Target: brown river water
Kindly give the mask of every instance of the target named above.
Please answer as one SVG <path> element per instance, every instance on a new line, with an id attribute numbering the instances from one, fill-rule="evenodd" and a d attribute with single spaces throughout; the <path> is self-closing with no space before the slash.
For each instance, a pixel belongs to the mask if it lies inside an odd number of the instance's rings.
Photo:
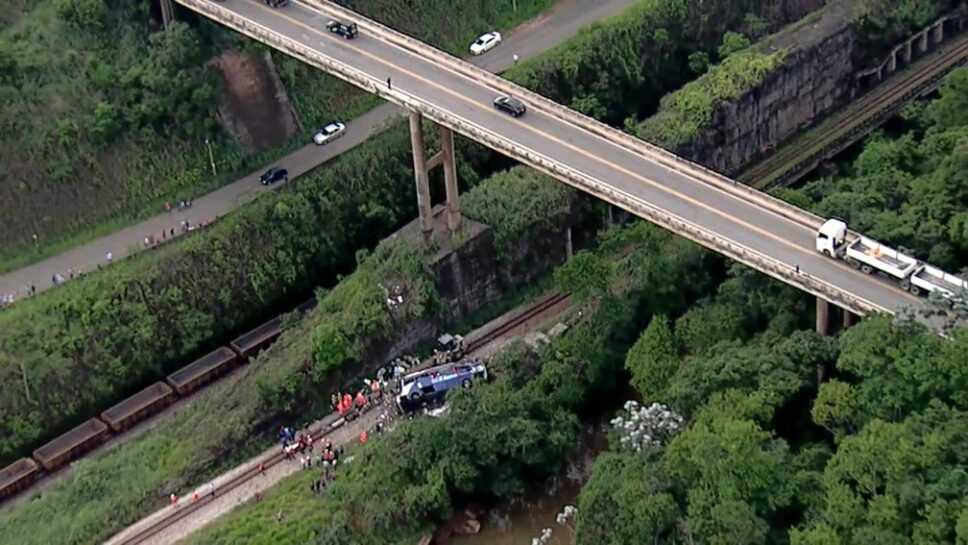
<path id="1" fill-rule="evenodd" d="M 552 529 L 552 536 L 546 545 L 573 545 L 573 534 L 574 518 L 566 525 L 557 524 L 556 517 L 566 505 L 577 505 L 577 498 L 582 486 L 590 474 L 597 454 L 606 446 L 605 426 L 594 427 L 588 426 L 583 432 L 575 452 L 562 472 L 549 479 L 529 495 L 506 502 L 488 511 L 480 520 L 482 524 L 481 532 L 475 535 L 455 536 L 451 539 L 451 545 L 531 545 L 532 539 L 540 536 L 544 528 Z"/>

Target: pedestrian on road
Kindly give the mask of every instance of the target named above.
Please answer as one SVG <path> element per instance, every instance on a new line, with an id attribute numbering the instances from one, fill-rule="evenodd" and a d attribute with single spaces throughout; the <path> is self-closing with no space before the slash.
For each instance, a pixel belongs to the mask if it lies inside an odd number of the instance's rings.
<path id="1" fill-rule="evenodd" d="M 391 77 L 389 76 L 388 75 L 387 81 L 387 85 L 388 89 L 392 89 L 391 81 Z"/>
<path id="2" fill-rule="evenodd" d="M 800 268 L 798 264 L 796 266 L 796 273 L 799 274 L 800 272 Z"/>
<path id="3" fill-rule="evenodd" d="M 170 230 L 170 236 L 173 238 L 175 235 L 175 229 L 173 226 Z"/>
<path id="4" fill-rule="evenodd" d="M 107 261 L 109 264 L 112 263 L 113 257 L 113 253 L 111 252 L 107 252 L 106 257 Z"/>
<path id="5" fill-rule="evenodd" d="M 216 494 L 214 482 L 210 482 L 209 486 L 210 496 L 214 498 Z"/>
<path id="6" fill-rule="evenodd" d="M 70 279 L 73 280 L 75 277 L 75 272 L 74 270 L 69 268 L 68 271 Z"/>
<path id="7" fill-rule="evenodd" d="M 170 499 L 170 503 L 172 507 L 176 507 L 178 499 L 176 494 L 173 492 L 172 494 L 171 492 L 169 499 Z"/>
<path id="8" fill-rule="evenodd" d="M 365 445 L 368 439 L 367 433 L 364 429 L 360 434 L 360 438 L 361 444 Z"/>
<path id="9" fill-rule="evenodd" d="M 165 204 L 165 211 L 170 213 L 171 209 L 171 205 L 170 202 L 166 201 Z"/>
<path id="10" fill-rule="evenodd" d="M 516 66 L 517 65 L 519 60 L 519 56 L 517 54 L 513 54 L 512 56 L 513 62 Z"/>
<path id="11" fill-rule="evenodd" d="M 36 286 L 32 284 L 30 287 L 30 291 L 32 295 L 35 295 L 36 293 Z"/>

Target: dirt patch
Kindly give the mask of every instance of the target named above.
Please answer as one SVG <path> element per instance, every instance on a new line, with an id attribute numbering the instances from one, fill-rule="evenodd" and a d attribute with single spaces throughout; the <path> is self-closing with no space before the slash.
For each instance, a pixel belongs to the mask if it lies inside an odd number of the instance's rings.
<path id="1" fill-rule="evenodd" d="M 302 128 L 297 115 L 268 53 L 246 52 L 227 50 L 213 60 L 213 65 L 221 76 L 224 84 L 218 95 L 218 105 L 217 116 L 224 129 L 230 134 L 249 152 L 258 152 L 280 144 Z"/>

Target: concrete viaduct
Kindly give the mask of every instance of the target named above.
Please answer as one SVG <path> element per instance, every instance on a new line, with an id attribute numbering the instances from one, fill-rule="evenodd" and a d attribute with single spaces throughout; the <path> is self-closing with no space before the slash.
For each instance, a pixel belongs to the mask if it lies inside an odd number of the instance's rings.
<path id="1" fill-rule="evenodd" d="M 446 186 L 448 226 L 454 231 L 460 226 L 460 206 L 453 145 L 454 131 L 560 180 L 817 297 L 817 329 L 825 333 L 829 328 L 830 303 L 843 309 L 845 326 L 853 320 L 851 314 L 894 313 L 899 307 L 924 304 L 895 285 L 819 255 L 815 250 L 815 234 L 823 219 L 605 125 L 452 56 L 325 0 L 295 0 L 277 9 L 255 0 L 174 0 L 188 8 L 393 103 L 403 106 L 409 113 L 419 211 L 423 229 L 431 229 L 431 207 L 428 170 L 442 164 Z M 491 103 L 496 96 L 507 94 L 523 99 L 530 111 L 518 120 L 495 110 Z M 443 149 L 427 160 L 422 129 L 422 118 L 428 118 L 438 124 Z M 327 31 L 325 25 L 331 18 L 358 23 L 360 34 L 355 40 L 345 40 Z"/>

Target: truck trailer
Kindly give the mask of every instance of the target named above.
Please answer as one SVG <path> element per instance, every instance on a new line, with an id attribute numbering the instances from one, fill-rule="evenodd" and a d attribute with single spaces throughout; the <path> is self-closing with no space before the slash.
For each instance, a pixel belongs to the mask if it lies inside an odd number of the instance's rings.
<path id="1" fill-rule="evenodd" d="M 819 228 L 816 239 L 816 250 L 829 257 L 842 260 L 868 274 L 879 273 L 892 279 L 900 284 L 901 288 L 915 295 L 926 295 L 933 292 L 938 292 L 948 298 L 968 291 L 968 282 L 962 279 L 867 237 L 859 236 L 848 242 L 847 237 L 848 233 L 847 224 L 841 220 L 829 219 Z"/>

